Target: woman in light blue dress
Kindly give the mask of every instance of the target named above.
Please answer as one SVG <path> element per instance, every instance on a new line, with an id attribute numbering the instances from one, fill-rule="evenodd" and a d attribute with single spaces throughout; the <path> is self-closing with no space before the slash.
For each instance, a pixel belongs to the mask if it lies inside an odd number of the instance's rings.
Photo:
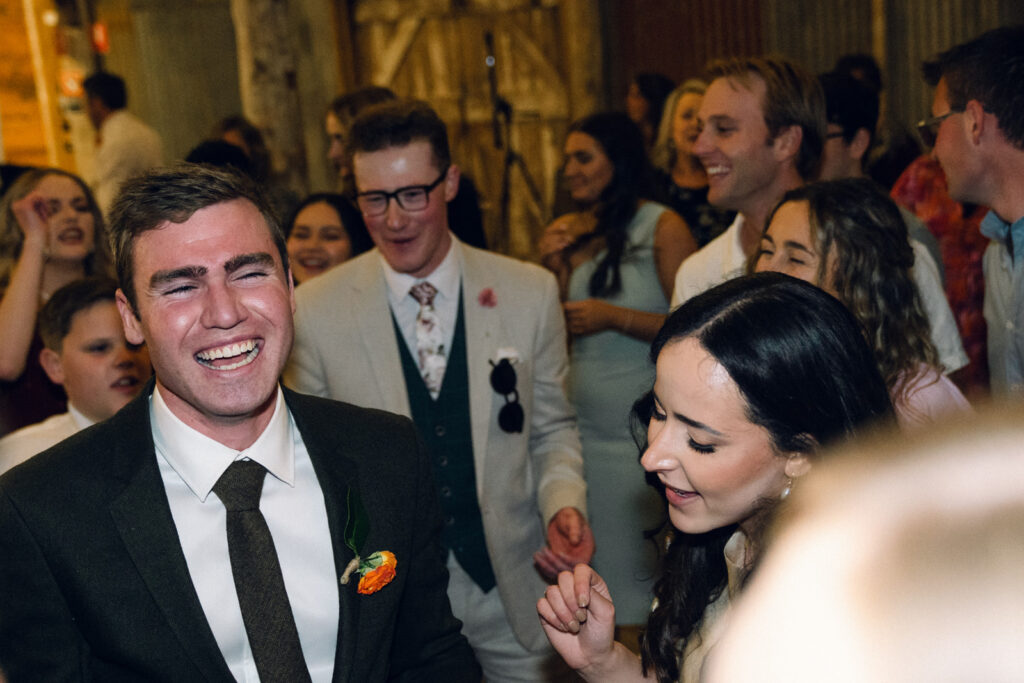
<path id="1" fill-rule="evenodd" d="M 571 343 L 569 393 L 578 414 L 588 489 L 588 513 L 597 546 L 593 562 L 616 596 L 617 622 L 623 626 L 644 623 L 651 603 L 656 551 L 643 532 L 658 526 L 663 508 L 654 490 L 646 486 L 628 423 L 633 402 L 650 387 L 655 372 L 647 357 L 649 343 L 664 322 L 676 270 L 685 257 L 697 249 L 684 219 L 662 205 L 644 199 L 650 189 L 650 172 L 639 129 L 623 114 L 603 113 L 583 118 L 571 127 L 565 146 L 564 174 L 570 192 L 581 210 L 558 218 L 548 227 L 540 243 L 542 262 L 559 277 Z"/>

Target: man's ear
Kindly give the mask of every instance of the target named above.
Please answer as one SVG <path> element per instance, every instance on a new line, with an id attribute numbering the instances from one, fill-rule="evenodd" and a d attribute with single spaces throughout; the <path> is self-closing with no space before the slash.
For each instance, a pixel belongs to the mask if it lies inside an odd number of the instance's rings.
<path id="1" fill-rule="evenodd" d="M 871 143 L 871 134 L 866 128 L 859 128 L 848 146 L 850 157 L 862 163 L 869 148 Z"/>
<path id="2" fill-rule="evenodd" d="M 985 130 L 986 122 L 985 112 L 980 102 L 976 100 L 969 100 L 965 106 L 963 116 L 967 134 L 972 144 L 976 145 L 980 143 L 983 134 Z"/>
<path id="3" fill-rule="evenodd" d="M 802 143 L 803 133 L 802 127 L 798 125 L 790 125 L 781 130 L 772 142 L 776 157 L 779 161 L 783 161 L 787 159 L 795 159 L 799 153 L 800 147 Z"/>
<path id="4" fill-rule="evenodd" d="M 445 202 L 449 202 L 454 199 L 458 192 L 461 174 L 459 167 L 454 163 L 449 166 L 444 183 Z"/>
<path id="5" fill-rule="evenodd" d="M 40 351 L 39 360 L 41 365 L 47 375 L 52 382 L 59 385 L 64 385 L 65 377 L 60 354 L 53 350 L 48 348 L 44 348 Z"/>
<path id="6" fill-rule="evenodd" d="M 115 295 L 116 304 L 124 327 L 126 340 L 132 344 L 138 345 L 143 344 L 145 340 L 141 330 L 141 324 L 132 307 L 128 301 L 122 289 L 118 288 Z"/>

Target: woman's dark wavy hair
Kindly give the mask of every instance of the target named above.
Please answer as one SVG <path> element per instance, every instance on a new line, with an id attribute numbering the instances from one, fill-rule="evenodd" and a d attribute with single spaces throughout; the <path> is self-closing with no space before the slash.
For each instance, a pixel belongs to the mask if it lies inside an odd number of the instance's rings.
<path id="1" fill-rule="evenodd" d="M 351 258 L 372 249 L 374 245 L 366 227 L 361 213 L 346 196 L 338 193 L 313 193 L 300 202 L 288 218 L 285 224 L 285 231 L 286 237 L 290 236 L 296 220 L 300 212 L 310 205 L 323 202 L 332 207 L 337 214 L 348 236 L 351 247 Z"/>
<path id="2" fill-rule="evenodd" d="M 651 345 L 650 359 L 655 363 L 665 346 L 692 337 L 729 373 L 745 401 L 748 419 L 767 430 L 776 453 L 799 452 L 816 458 L 820 448 L 853 435 L 867 423 L 893 421 L 892 404 L 873 357 L 852 314 L 832 296 L 807 283 L 779 273 L 762 273 L 732 280 L 687 301 L 670 315 Z M 654 588 L 658 606 L 651 612 L 641 644 L 643 670 L 652 670 L 661 682 L 679 680 L 681 654 L 690 638 L 697 636 L 706 609 L 727 586 L 727 571 L 723 553 L 735 524 L 702 534 L 688 534 L 676 531 L 662 562 L 662 572 Z M 653 397 L 650 392 L 635 403 L 632 417 L 639 436 L 644 433 L 653 411 Z M 773 516 L 777 501 L 764 501 L 765 524 Z M 653 477 L 648 479 L 664 497 L 664 487 Z M 646 436 L 640 436 L 641 452 L 646 448 Z M 755 550 L 762 539 L 749 538 Z"/>
<path id="3" fill-rule="evenodd" d="M 596 238 L 604 238 L 606 255 L 598 264 L 589 282 L 589 293 L 596 297 L 610 296 L 622 290 L 619 267 L 626 247 L 628 226 L 636 213 L 640 199 L 648 196 L 651 186 L 651 171 L 640 130 L 623 112 L 604 112 L 587 116 L 572 125 L 569 132 L 578 132 L 588 135 L 596 141 L 610 161 L 614 170 L 612 179 L 600 195 L 596 212 L 597 224 L 592 232 L 582 235 L 564 250 L 564 258 Z"/>
<path id="4" fill-rule="evenodd" d="M 913 277 L 914 253 L 909 241 L 906 225 L 896 204 L 869 178 L 855 178 L 812 183 L 786 193 L 778 206 L 791 201 L 808 202 L 812 239 L 821 259 L 816 280 L 824 286 L 831 280 L 831 288 L 859 321 L 892 397 L 899 402 L 922 362 L 940 368 L 938 354 L 931 339 L 930 326 Z M 829 261 L 835 264 L 834 272 L 829 273 Z M 777 207 L 767 219 L 770 224 Z"/>

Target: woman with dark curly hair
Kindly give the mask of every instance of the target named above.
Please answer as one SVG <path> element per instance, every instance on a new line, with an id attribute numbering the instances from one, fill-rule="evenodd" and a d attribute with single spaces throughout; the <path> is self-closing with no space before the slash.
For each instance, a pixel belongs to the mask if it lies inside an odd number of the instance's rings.
<path id="1" fill-rule="evenodd" d="M 872 422 L 892 422 L 892 408 L 885 385 L 854 317 L 837 300 L 809 284 L 774 272 L 731 280 L 693 298 L 672 313 L 652 344 L 650 356 L 657 369 L 653 389 L 634 405 L 634 418 L 647 432 L 640 461 L 666 505 L 671 531 L 638 659 L 625 646 L 613 641 L 614 595 L 601 576 L 585 564 L 563 573 L 537 605 L 547 636 L 565 660 L 588 681 L 698 681 L 705 656 L 717 639 L 716 624 L 763 553 L 764 530 L 782 503 L 827 446 L 851 436 Z"/>
<path id="2" fill-rule="evenodd" d="M 593 561 L 619 595 L 621 625 L 638 625 L 644 620 L 650 601 L 650 588 L 655 568 L 655 554 L 640 532 L 657 522 L 661 510 L 656 496 L 643 484 L 627 422 L 633 398 L 650 386 L 654 371 L 645 361 L 649 343 L 665 320 L 675 273 L 681 261 L 697 248 L 683 219 L 663 205 L 644 199 L 648 190 L 649 168 L 637 127 L 622 113 L 605 113 L 588 116 L 573 125 L 565 143 L 565 178 L 580 210 L 557 219 L 540 242 L 545 265 L 555 272 L 562 286 L 567 326 L 572 338 L 568 390 L 577 413 L 590 503 L 590 524 L 600 542 Z"/>
<path id="3" fill-rule="evenodd" d="M 871 180 L 862 178 L 813 183 L 787 193 L 769 217 L 754 268 L 786 273 L 817 285 L 843 302 L 859 321 L 887 385 L 901 425 L 911 427 L 931 422 L 952 411 L 971 410 L 959 389 L 943 374 L 924 309 L 912 273 L 915 255 L 908 238 L 907 229 L 897 206 Z"/>

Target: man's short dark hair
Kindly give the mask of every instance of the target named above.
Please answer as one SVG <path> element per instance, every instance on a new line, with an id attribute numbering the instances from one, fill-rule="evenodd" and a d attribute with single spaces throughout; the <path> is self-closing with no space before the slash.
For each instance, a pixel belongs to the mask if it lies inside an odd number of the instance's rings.
<path id="1" fill-rule="evenodd" d="M 360 113 L 371 106 L 398 99 L 396 95 L 391 89 L 381 86 L 367 86 L 336 97 L 330 104 L 329 111 L 335 115 L 343 127 L 347 128 Z"/>
<path id="2" fill-rule="evenodd" d="M 117 282 L 110 277 L 100 276 L 91 276 L 76 280 L 58 289 L 40 310 L 38 321 L 39 332 L 45 347 L 59 353 L 64 339 L 69 334 L 75 314 L 90 308 L 95 304 L 104 301 L 114 302 Z"/>
<path id="3" fill-rule="evenodd" d="M 955 46 L 923 64 L 925 81 L 934 86 L 944 77 L 948 87 L 948 98 L 951 109 L 961 111 L 971 99 L 978 101 L 986 112 L 993 114 L 1007 139 L 1017 148 L 1024 149 L 1024 25 L 993 29 L 965 43 Z"/>
<path id="4" fill-rule="evenodd" d="M 827 122 L 841 127 L 844 141 L 848 144 L 852 141 L 859 129 L 866 129 L 873 140 L 879 116 L 879 94 L 865 83 L 849 75 L 836 72 L 830 72 L 819 76 L 825 98 Z"/>
<path id="5" fill-rule="evenodd" d="M 397 100 L 375 106 L 365 111 L 356 118 L 350 131 L 350 149 L 352 154 L 378 151 L 393 147 L 401 147 L 422 139 L 430 144 L 436 166 L 440 170 L 446 168 L 451 162 L 447 130 L 445 124 L 431 107 L 424 102 L 416 100 Z"/>
<path id="6" fill-rule="evenodd" d="M 254 179 L 256 175 L 251 160 L 241 148 L 231 143 L 221 140 L 205 140 L 191 150 L 184 160 L 189 163 L 204 164 L 219 168 L 232 169 Z"/>
<path id="7" fill-rule="evenodd" d="M 125 182 L 111 210 L 110 219 L 110 238 L 118 280 L 134 312 L 138 313 L 136 294 L 133 281 L 134 270 L 133 253 L 135 239 L 145 232 L 159 228 L 168 222 L 179 224 L 188 220 L 196 211 L 217 204 L 242 198 L 256 206 L 265 220 L 281 259 L 286 275 L 289 269 L 285 239 L 278 218 L 254 182 L 240 173 L 198 164 L 182 163 L 175 166 L 155 169 Z"/>
<path id="8" fill-rule="evenodd" d="M 872 55 L 865 53 L 853 53 L 840 56 L 833 67 L 833 72 L 844 74 L 856 79 L 871 88 L 877 93 L 881 93 L 883 86 L 882 74 L 877 61 Z"/>
<path id="9" fill-rule="evenodd" d="M 83 87 L 88 97 L 97 97 L 108 109 L 115 110 L 126 108 L 127 96 L 124 80 L 120 77 L 114 74 L 106 72 L 97 72 L 86 78 L 83 83 Z"/>
<path id="10" fill-rule="evenodd" d="M 759 78 L 765 83 L 766 89 L 763 104 L 763 112 L 765 123 L 773 140 L 788 126 L 799 126 L 802 130 L 802 138 L 796 161 L 796 169 L 803 179 L 808 180 L 816 177 L 820 166 L 825 134 L 825 106 L 821 87 L 816 78 L 799 65 L 785 58 L 774 56 L 734 58 L 713 61 L 707 68 L 707 82 L 723 77 L 750 89 L 753 77 Z"/>

